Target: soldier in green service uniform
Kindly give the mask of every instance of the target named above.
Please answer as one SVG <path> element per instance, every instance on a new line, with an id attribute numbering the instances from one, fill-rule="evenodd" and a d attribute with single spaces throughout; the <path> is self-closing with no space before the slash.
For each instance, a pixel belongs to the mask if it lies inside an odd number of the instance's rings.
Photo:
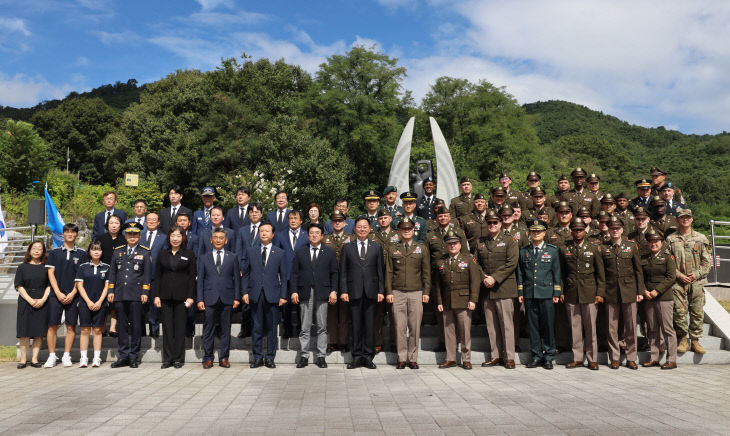
<path id="1" fill-rule="evenodd" d="M 393 218 L 400 217 L 403 215 L 403 208 L 395 203 L 398 197 L 397 192 L 397 188 L 393 186 L 388 186 L 384 189 L 383 194 L 385 198 L 385 204 L 381 207 L 386 210 L 390 213 Z"/>
<path id="2" fill-rule="evenodd" d="M 597 223 L 596 227 L 593 231 L 588 237 L 590 242 L 597 246 L 599 246 L 603 243 L 609 242 L 611 238 L 608 224 L 611 220 L 611 216 L 604 211 L 600 211 L 596 220 L 593 221 L 593 223 Z"/>
<path id="3" fill-rule="evenodd" d="M 414 231 L 413 221 L 406 217 L 399 222 L 398 229 L 401 238 L 400 242 L 387 248 L 385 254 L 385 280 L 386 302 L 393 304 L 393 317 L 396 331 L 397 361 L 396 369 L 404 369 L 408 360 L 410 369 L 419 369 L 417 360 L 420 338 L 420 331 L 423 309 L 423 304 L 428 303 L 431 289 L 431 273 L 430 258 L 427 247 L 413 239 Z"/>
<path id="4" fill-rule="evenodd" d="M 570 182 L 569 178 L 565 174 L 561 174 L 557 182 L 557 188 L 554 194 L 550 200 L 549 203 L 554 209 L 559 201 L 566 201 L 570 206 L 572 211 L 575 213 L 575 209 L 572 202 L 572 198 L 569 194 L 570 188 Z"/>
<path id="5" fill-rule="evenodd" d="M 556 205 L 557 221 L 557 225 L 547 230 L 546 240 L 550 243 L 559 247 L 563 246 L 565 242 L 571 239 L 571 232 L 570 225 L 572 218 L 572 210 L 567 201 L 561 201 Z"/>
<path id="6" fill-rule="evenodd" d="M 635 228 L 633 212 L 629 209 L 629 197 L 623 192 L 621 192 L 615 196 L 616 206 L 615 212 L 626 225 L 625 230 L 629 233 L 633 232 Z"/>
<path id="7" fill-rule="evenodd" d="M 604 194 L 600 189 L 600 178 L 596 173 L 591 173 L 586 179 L 587 186 L 590 193 L 592 193 L 595 199 L 594 201 L 599 201 L 603 198 Z"/>
<path id="8" fill-rule="evenodd" d="M 403 205 L 403 215 L 400 217 L 393 217 L 393 225 L 397 228 L 400 221 L 406 217 L 408 217 L 412 222 L 414 226 L 414 239 L 420 243 L 424 243 L 427 232 L 427 223 L 425 219 L 415 214 L 417 196 L 413 193 L 409 191 L 402 193 L 400 197 Z"/>
<path id="9" fill-rule="evenodd" d="M 594 217 L 598 214 L 600 207 L 594 193 L 590 192 L 585 186 L 586 180 L 586 173 L 582 168 L 578 167 L 571 172 L 571 176 L 573 180 L 574 187 L 569 192 L 569 196 L 572 198 L 574 210 L 580 207 L 586 207 L 590 212 L 592 217 Z"/>
<path id="10" fill-rule="evenodd" d="M 427 220 L 427 231 L 429 232 L 434 230 L 439 227 L 437 216 L 438 215 L 437 211 L 441 206 L 446 207 L 444 200 L 437 198 L 434 203 L 433 210 L 434 210 L 433 215 L 435 218 Z"/>
<path id="11" fill-rule="evenodd" d="M 526 177 L 527 189 L 521 193 L 520 203 L 522 211 L 524 211 L 526 216 L 526 210 L 533 208 L 533 201 L 531 195 L 531 191 L 535 188 L 540 187 L 541 183 L 541 178 L 540 174 L 534 171 L 530 171 Z M 529 219 L 530 217 L 525 216 L 525 219 Z"/>
<path id="12" fill-rule="evenodd" d="M 527 224 L 530 234 L 531 244 L 520 249 L 517 271 L 518 297 L 519 302 L 525 304 L 530 332 L 531 360 L 526 366 L 531 369 L 541 365 L 546 369 L 553 369 L 553 362 L 555 351 L 554 326 L 554 304 L 558 302 L 562 293 L 559 254 L 559 249 L 555 246 L 544 241 L 548 223 L 542 220 L 530 219 Z"/>
<path id="13" fill-rule="evenodd" d="M 521 192 L 511 189 L 512 180 L 508 173 L 503 171 L 504 172 L 500 173 L 499 180 L 500 185 L 505 191 L 506 197 L 506 201 L 509 205 L 514 202 L 519 202 L 521 198 Z"/>
<path id="14" fill-rule="evenodd" d="M 528 231 L 526 226 L 520 221 L 515 219 L 515 211 L 511 205 L 504 205 L 498 212 L 502 220 L 501 229 L 504 232 L 512 236 L 518 244 L 519 247 L 529 244 Z"/>
<path id="15" fill-rule="evenodd" d="M 474 197 L 474 210 L 469 214 L 460 218 L 459 221 L 460 227 L 463 229 L 468 241 L 469 247 L 469 251 L 473 253 L 476 243 L 479 239 L 487 234 L 487 226 L 484 218 L 487 211 L 487 203 L 483 194 L 477 193 Z"/>
<path id="16" fill-rule="evenodd" d="M 667 183 L 666 180 L 667 172 L 656 167 L 652 167 L 650 170 L 650 174 L 652 181 L 651 191 L 651 195 L 660 195 L 663 186 Z M 682 190 L 675 186 L 673 186 L 674 190 L 673 195 L 673 201 L 680 204 L 684 204 L 685 200 L 682 193 Z"/>
<path id="17" fill-rule="evenodd" d="M 515 312 L 514 300 L 517 296 L 516 268 L 519 256 L 519 246 L 512 235 L 503 231 L 500 226 L 500 217 L 492 210 L 488 210 L 486 217 L 488 232 L 486 236 L 479 239 L 475 250 L 478 262 L 482 270 L 481 278 L 484 285 L 484 293 L 483 306 L 490 343 L 490 360 L 481 364 L 486 367 L 503 364 L 506 369 L 515 369 L 515 341 L 519 338 L 516 333 L 514 320 Z"/>
<path id="18" fill-rule="evenodd" d="M 563 276 L 563 295 L 560 299 L 566 306 L 571 328 L 573 360 L 565 366 L 569 369 L 583 366 L 584 354 L 588 361 L 588 368 L 592 370 L 599 370 L 597 359 L 598 351 L 596 322 L 598 311 L 598 304 L 603 303 L 605 295 L 605 274 L 603 261 L 599 248 L 586 241 L 586 226 L 582 219 L 576 217 L 570 222 L 571 238 L 560 248 L 561 262 L 561 269 Z M 585 331 L 585 342 L 584 340 L 583 331 Z"/>
<path id="19" fill-rule="evenodd" d="M 524 212 L 528 219 L 536 219 L 537 217 L 538 211 L 544 209 L 550 219 L 546 221 L 549 225 L 556 225 L 556 218 L 555 211 L 550 207 L 546 205 L 547 195 L 544 189 L 538 186 L 532 189 L 530 193 L 531 197 L 532 206 Z"/>
<path id="20" fill-rule="evenodd" d="M 377 229 L 378 225 L 377 220 L 377 214 L 380 204 L 380 200 L 381 198 L 378 192 L 374 190 L 370 190 L 365 193 L 363 198 L 364 200 L 366 211 L 365 215 L 368 220 L 370 224 L 371 232 L 373 232 Z"/>
<path id="21" fill-rule="evenodd" d="M 666 241 L 677 262 L 677 269 L 676 280 L 673 286 L 674 300 L 674 325 L 678 338 L 678 352 L 683 353 L 689 350 L 688 335 L 691 342 L 691 350 L 697 354 L 705 354 L 705 349 L 700 344 L 704 314 L 705 299 L 703 286 L 707 281 L 707 277 L 711 268 L 711 246 L 706 236 L 692 229 L 693 215 L 691 209 L 678 209 L 677 214 L 678 231 L 669 236 Z M 689 322 L 687 317 L 689 311 Z"/>
<path id="22" fill-rule="evenodd" d="M 651 201 L 652 211 L 652 219 L 650 223 L 651 227 L 662 233 L 665 238 L 677 231 L 677 222 L 674 216 L 666 214 L 666 203 L 664 199 L 659 196 L 654 196 Z"/>
<path id="23" fill-rule="evenodd" d="M 349 311 L 349 303 L 343 301 L 337 300 L 335 304 L 328 307 L 327 316 L 328 350 L 330 352 L 339 350 L 345 352 L 349 351 L 350 316 Z M 340 210 L 335 210 L 330 217 L 333 232 L 324 236 L 321 243 L 332 248 L 336 255 L 337 263 L 339 265 L 341 252 L 344 245 L 355 241 L 356 237 L 352 234 L 344 233 L 345 221 L 345 216 Z"/>
<path id="24" fill-rule="evenodd" d="M 649 254 L 648 244 L 645 236 L 650 227 L 649 215 L 647 210 L 640 206 L 634 211 L 634 230 L 628 234 L 628 239 L 636 242 L 639 248 L 639 254 L 642 259 L 646 259 Z"/>
<path id="25" fill-rule="evenodd" d="M 506 191 L 501 186 L 492 189 L 490 199 L 487 205 L 488 208 L 497 211 L 504 205 L 506 204 Z"/>
<path id="26" fill-rule="evenodd" d="M 472 193 L 473 186 L 469 177 L 463 176 L 460 181 L 460 186 L 461 194 L 450 201 L 449 211 L 452 216 L 452 219 L 456 220 L 461 217 L 470 214 L 473 209 L 474 197 Z"/>

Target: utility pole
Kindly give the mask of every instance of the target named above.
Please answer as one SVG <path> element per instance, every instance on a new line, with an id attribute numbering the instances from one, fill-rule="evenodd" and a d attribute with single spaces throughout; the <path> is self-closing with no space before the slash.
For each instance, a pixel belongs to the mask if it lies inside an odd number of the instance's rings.
<path id="1" fill-rule="evenodd" d="M 67 152 L 66 167 L 66 171 L 68 174 L 69 170 L 70 154 L 70 147 L 67 146 Z"/>

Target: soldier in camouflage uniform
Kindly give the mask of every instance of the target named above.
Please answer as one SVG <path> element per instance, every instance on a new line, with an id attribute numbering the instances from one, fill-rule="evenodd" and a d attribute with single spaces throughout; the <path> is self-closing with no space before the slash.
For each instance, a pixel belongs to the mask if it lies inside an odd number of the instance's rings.
<path id="1" fill-rule="evenodd" d="M 691 209 L 679 209 L 677 218 L 678 231 L 669 236 L 666 241 L 677 262 L 677 274 L 676 281 L 673 286 L 674 298 L 674 325 L 678 338 L 678 352 L 685 352 L 689 349 L 698 354 L 704 354 L 705 350 L 699 343 L 702 332 L 705 299 L 703 286 L 707 281 L 707 277 L 711 268 L 711 246 L 706 236 L 692 229 L 693 216 Z M 691 342 L 691 349 L 688 343 L 688 335 Z M 686 318 L 689 311 L 689 322 Z"/>
<path id="2" fill-rule="evenodd" d="M 452 219 L 455 221 L 461 217 L 470 214 L 473 210 L 474 196 L 472 192 L 473 187 L 470 178 L 465 176 L 461 178 L 459 187 L 462 192 L 458 197 L 451 199 L 449 209 Z"/>
<path id="3" fill-rule="evenodd" d="M 327 316 L 328 351 L 349 351 L 349 340 L 350 324 L 349 303 L 338 300 L 335 304 L 328 307 Z M 345 217 L 340 210 L 335 210 L 330 217 L 333 229 L 333 232 L 324 236 L 321 243 L 332 248 L 336 255 L 338 266 L 343 245 L 354 242 L 356 238 L 353 234 L 344 233 L 345 221 Z"/>

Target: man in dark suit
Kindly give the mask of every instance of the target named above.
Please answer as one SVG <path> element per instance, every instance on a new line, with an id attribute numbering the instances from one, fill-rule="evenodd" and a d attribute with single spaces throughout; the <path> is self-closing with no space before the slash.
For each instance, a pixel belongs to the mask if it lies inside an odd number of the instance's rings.
<path id="1" fill-rule="evenodd" d="M 273 224 L 275 232 L 277 233 L 286 229 L 288 225 L 288 213 L 289 215 L 288 202 L 289 200 L 287 191 L 278 191 L 275 196 L 275 201 L 277 208 L 266 215 L 266 222 L 269 222 Z"/>
<path id="2" fill-rule="evenodd" d="M 302 221 L 302 212 L 297 210 L 291 210 L 288 216 L 288 220 L 289 226 L 287 230 L 277 232 L 274 241 L 274 245 L 280 248 L 284 251 L 287 270 L 286 280 L 289 280 L 291 267 L 296 250 L 303 246 L 306 246 L 309 242 L 307 234 L 301 229 Z M 297 306 L 287 303 L 282 307 L 283 325 L 284 330 L 282 337 L 287 339 L 294 336 L 294 323 L 298 324 L 298 320 L 295 322 L 293 318 L 298 314 Z"/>
<path id="3" fill-rule="evenodd" d="M 212 187 L 208 186 L 203 188 L 201 192 L 201 199 L 204 206 L 200 209 L 195 211 L 193 215 L 192 232 L 199 236 L 204 229 L 212 229 L 212 223 L 210 219 L 210 212 L 216 200 L 216 190 Z"/>
<path id="4" fill-rule="evenodd" d="M 355 223 L 356 243 L 344 244 L 341 255 L 339 277 L 340 299 L 344 302 L 349 302 L 352 327 L 352 360 L 347 366 L 348 370 L 363 366 L 373 370 L 377 367 L 372 361 L 375 354 L 374 349 L 374 328 L 377 303 L 384 300 L 384 269 L 382 247 L 368 238 L 371 230 L 370 222 L 364 214 L 356 219 Z"/>
<path id="5" fill-rule="evenodd" d="M 216 324 L 220 323 L 220 337 L 219 366 L 229 369 L 230 332 L 232 311 L 240 305 L 241 291 L 241 276 L 238 263 L 235 254 L 224 249 L 228 241 L 223 227 L 218 227 L 213 230 L 211 241 L 214 250 L 207 253 L 200 258 L 197 265 L 197 306 L 200 311 L 204 311 L 205 317 L 203 336 L 203 345 L 204 351 L 203 366 L 206 370 L 213 366 L 214 348 L 214 340 Z"/>
<path id="6" fill-rule="evenodd" d="M 141 199 L 137 199 L 130 204 L 133 208 L 134 214 L 135 215 L 128 217 L 127 222 L 133 221 L 142 227 L 143 231 L 146 229 L 146 224 L 147 204 L 145 200 Z"/>
<path id="7" fill-rule="evenodd" d="M 223 208 L 219 206 L 213 206 L 210 211 L 210 221 L 213 229 L 222 228 L 226 234 L 227 242 L 224 248 L 229 251 L 235 252 L 235 232 L 229 228 L 223 227 L 224 219 L 224 215 Z M 198 245 L 196 255 L 199 259 L 205 254 L 212 250 L 211 240 L 212 234 L 212 230 L 207 229 L 203 229 L 198 236 Z"/>
<path id="8" fill-rule="evenodd" d="M 236 232 L 235 241 L 236 252 L 238 256 L 241 271 L 244 271 L 246 266 L 248 249 L 253 246 L 260 247 L 259 228 L 263 215 L 262 205 L 259 202 L 249 203 L 247 210 L 249 223 L 239 228 Z M 252 324 L 250 305 L 244 304 L 241 309 L 241 329 L 238 335 L 239 339 L 251 336 Z"/>
<path id="9" fill-rule="evenodd" d="M 275 368 L 274 360 L 277 348 L 277 328 L 279 320 L 279 306 L 286 304 L 286 273 L 285 256 L 283 250 L 273 245 L 272 241 L 275 234 L 273 224 L 267 222 L 260 225 L 258 231 L 260 243 L 248 248 L 242 281 L 243 302 L 251 307 L 251 313 L 253 320 L 252 345 L 253 361 L 250 368 L 256 368 L 264 365 L 269 368 Z M 266 360 L 262 358 L 262 342 L 265 331 L 267 338 L 267 345 Z"/>
<path id="10" fill-rule="evenodd" d="M 227 211 L 224 222 L 226 227 L 233 230 L 235 232 L 241 227 L 249 224 L 250 222 L 248 211 L 250 196 L 250 191 L 248 187 L 242 186 L 237 189 L 236 196 L 237 205 Z"/>
<path id="11" fill-rule="evenodd" d="M 154 270 L 158 256 L 163 247 L 167 246 L 167 235 L 158 230 L 159 222 L 158 215 L 154 213 L 149 213 L 146 217 L 146 229 L 141 232 L 140 244 L 150 250 L 152 261 L 152 278 L 156 272 Z M 150 335 L 153 337 L 159 337 L 159 326 L 160 312 L 158 308 L 151 304 L 145 305 L 145 312 L 148 312 L 144 318 L 149 320 Z"/>
<path id="12" fill-rule="evenodd" d="M 126 212 L 120 209 L 116 209 L 115 206 L 117 202 L 117 197 L 115 191 L 109 191 L 103 194 L 103 201 L 105 208 L 105 210 L 95 215 L 92 234 L 93 234 L 93 240 L 98 238 L 105 233 L 106 229 L 105 225 L 109 217 L 113 215 L 120 216 L 122 223 L 126 223 L 127 217 Z"/>
<path id="13" fill-rule="evenodd" d="M 183 197 L 182 188 L 178 185 L 174 185 L 168 189 L 168 195 L 170 202 L 170 207 L 164 208 L 158 212 L 160 224 L 159 227 L 163 233 L 168 234 L 171 227 L 176 224 L 177 216 L 180 214 L 188 214 L 191 218 L 194 211 L 180 204 Z"/>
<path id="14" fill-rule="evenodd" d="M 310 333 L 313 324 L 317 326 L 316 355 L 316 363 L 319 368 L 327 368 L 325 360 L 327 348 L 327 316 L 328 304 L 333 305 L 337 302 L 338 268 L 335 251 L 322 243 L 323 231 L 323 226 L 318 223 L 311 225 L 308 230 L 309 244 L 296 252 L 292 265 L 290 277 L 290 299 L 293 304 L 301 304 L 301 329 L 299 337 L 301 346 L 300 357 L 297 363 L 297 369 L 308 365 Z"/>

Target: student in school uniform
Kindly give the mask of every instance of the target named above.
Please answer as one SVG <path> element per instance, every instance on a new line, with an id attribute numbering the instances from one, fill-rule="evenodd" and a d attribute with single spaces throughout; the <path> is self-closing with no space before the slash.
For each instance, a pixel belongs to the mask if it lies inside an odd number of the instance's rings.
<path id="1" fill-rule="evenodd" d="M 93 331 L 93 346 L 94 354 L 91 367 L 99 367 L 101 363 L 102 331 L 105 321 L 107 306 L 106 300 L 108 289 L 106 281 L 109 270 L 109 265 L 101 261 L 102 247 L 100 241 L 94 241 L 89 246 L 87 251 L 91 260 L 81 265 L 77 271 L 75 280 L 80 299 L 78 305 L 79 323 L 81 327 L 80 346 L 81 359 L 78 367 L 83 368 L 88 367 L 88 355 L 89 335 Z"/>

